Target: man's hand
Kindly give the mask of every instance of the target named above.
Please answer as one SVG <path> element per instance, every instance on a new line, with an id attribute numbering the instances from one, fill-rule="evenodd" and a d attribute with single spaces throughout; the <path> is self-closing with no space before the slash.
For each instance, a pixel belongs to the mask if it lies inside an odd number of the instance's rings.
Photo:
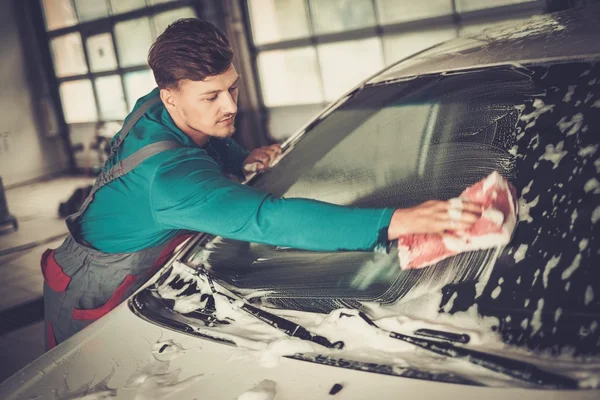
<path id="1" fill-rule="evenodd" d="M 399 236 L 409 234 L 426 234 L 441 233 L 445 231 L 457 231 L 469 229 L 480 217 L 482 212 L 482 206 L 475 203 L 453 200 L 449 201 L 439 201 L 435 200 L 426 202 L 417 206 L 405 209 L 397 209 L 394 213 L 388 229 L 388 240 L 396 240 Z"/>
<path id="2" fill-rule="evenodd" d="M 245 174 L 248 175 L 255 172 L 265 170 L 270 167 L 275 160 L 281 153 L 281 146 L 278 144 L 262 147 L 253 150 L 244 162 L 243 169 Z"/>

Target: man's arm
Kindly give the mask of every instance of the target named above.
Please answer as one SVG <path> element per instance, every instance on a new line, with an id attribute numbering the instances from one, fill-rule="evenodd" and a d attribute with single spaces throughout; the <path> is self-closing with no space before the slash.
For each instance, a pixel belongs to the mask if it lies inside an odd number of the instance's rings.
<path id="1" fill-rule="evenodd" d="M 394 209 L 362 209 L 338 206 L 312 200 L 275 198 L 269 194 L 254 188 L 236 183 L 226 178 L 216 163 L 194 150 L 177 150 L 178 155 L 157 167 L 152 181 L 150 198 L 155 220 L 164 228 L 195 230 L 238 240 L 318 251 L 335 251 L 339 250 L 370 251 L 386 245 L 388 237 L 388 226 L 392 217 Z"/>

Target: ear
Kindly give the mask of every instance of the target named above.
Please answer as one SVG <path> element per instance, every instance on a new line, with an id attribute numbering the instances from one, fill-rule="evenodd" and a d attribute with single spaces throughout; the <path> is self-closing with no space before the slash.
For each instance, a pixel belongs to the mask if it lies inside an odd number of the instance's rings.
<path id="1" fill-rule="evenodd" d="M 160 96 L 163 103 L 168 110 L 173 111 L 177 111 L 178 107 L 177 96 L 174 90 L 170 89 L 161 89 L 160 92 Z"/>

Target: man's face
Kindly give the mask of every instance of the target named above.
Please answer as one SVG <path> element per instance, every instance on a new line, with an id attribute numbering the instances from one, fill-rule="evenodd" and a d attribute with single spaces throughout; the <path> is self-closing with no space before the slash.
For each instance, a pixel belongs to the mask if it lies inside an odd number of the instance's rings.
<path id="1" fill-rule="evenodd" d="M 185 80 L 180 82 L 178 89 L 167 89 L 168 93 L 167 107 L 176 123 L 184 132 L 193 138 L 205 135 L 210 137 L 223 138 L 232 136 L 235 130 L 234 122 L 237 111 L 238 87 L 240 78 L 233 65 L 221 75 L 209 77 L 202 81 Z"/>

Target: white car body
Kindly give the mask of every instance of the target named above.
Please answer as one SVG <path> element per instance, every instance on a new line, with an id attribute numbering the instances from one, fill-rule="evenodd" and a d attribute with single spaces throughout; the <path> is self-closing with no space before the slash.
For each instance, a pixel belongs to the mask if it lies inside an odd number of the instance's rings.
<path id="1" fill-rule="evenodd" d="M 338 326 L 339 312 L 333 316 L 270 310 L 274 314 L 293 320 L 320 334 L 329 335 L 331 341 L 344 339 L 347 345 L 344 350 L 325 349 L 313 343 L 290 337 L 259 319 L 243 313 L 242 307 L 254 294 L 235 292 L 235 288 L 215 282 L 217 290 L 235 298 L 230 301 L 224 296 L 216 310 L 232 322 L 232 326 L 196 326 L 185 332 L 148 319 L 134 306 L 132 298 L 154 285 L 165 287 L 159 280 L 173 271 L 187 276 L 188 282 L 196 281 L 201 294 L 210 289 L 201 274 L 193 278 L 195 269 L 184 264 L 183 255 L 199 241 L 198 236 L 189 241 L 143 288 L 100 320 L 33 362 L 0 385 L 0 398 L 8 400 L 25 399 L 235 399 L 328 399 L 334 396 L 345 399 L 379 398 L 462 399 L 481 398 L 490 399 L 599 399 L 600 361 L 592 360 L 584 364 L 575 358 L 538 355 L 518 351 L 492 341 L 494 334 L 485 331 L 487 321 L 476 318 L 469 324 L 452 328 L 453 321 L 425 313 L 404 318 L 404 327 L 413 328 L 416 323 L 426 327 L 445 326 L 450 331 L 470 330 L 473 348 L 529 362 L 544 370 L 567 374 L 579 380 L 580 389 L 558 390 L 543 388 L 473 365 L 464 357 L 456 360 L 402 343 L 388 352 L 376 341 L 360 340 L 372 336 L 391 343 L 387 331 L 352 323 Z M 496 43 L 484 34 L 474 38 L 451 41 L 407 59 L 366 81 L 362 85 L 395 80 L 409 80 L 421 74 L 497 65 L 522 65 L 531 61 L 569 59 L 600 60 L 600 41 L 590 42 L 590 25 L 598 21 L 599 8 L 574 13 L 534 18 L 528 25 L 497 30 L 498 43 L 506 41 L 496 52 L 473 48 L 487 39 L 491 47 Z M 400 376 L 412 362 L 425 371 L 432 368 L 438 372 L 460 371 L 463 378 L 471 372 L 490 384 L 486 386 L 451 383 Z M 390 368 L 360 368 L 365 364 L 339 363 L 335 366 L 293 358 L 298 349 L 340 358 L 356 356 L 366 362 L 385 364 Z M 518 54 L 520 40 L 530 37 L 533 43 L 526 54 Z M 180 306 L 184 313 L 195 309 L 193 301 L 199 302 L 198 296 Z M 321 120 L 346 101 L 345 97 L 323 112 Z M 285 143 L 292 149 L 305 129 Z M 383 326 L 386 316 L 383 308 L 376 322 Z M 349 309 L 347 321 L 356 321 L 356 315 Z M 181 291 L 164 295 L 175 300 Z"/>

